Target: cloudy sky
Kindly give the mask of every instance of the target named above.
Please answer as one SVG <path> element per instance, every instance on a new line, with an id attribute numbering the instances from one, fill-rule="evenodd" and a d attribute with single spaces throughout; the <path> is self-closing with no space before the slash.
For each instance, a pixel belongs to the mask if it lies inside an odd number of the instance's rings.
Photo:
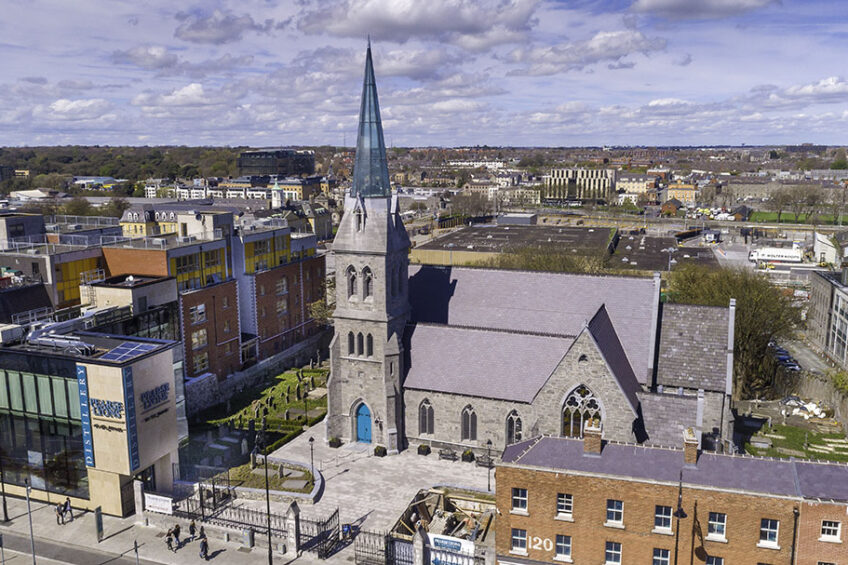
<path id="1" fill-rule="evenodd" d="M 0 28 L 0 145 L 120 144 L 279 145 L 353 144 L 367 35 L 371 35 L 387 144 L 402 146 L 443 145 L 604 145 L 848 143 L 848 1 L 836 0 L 184 0 L 4 0 Z"/>

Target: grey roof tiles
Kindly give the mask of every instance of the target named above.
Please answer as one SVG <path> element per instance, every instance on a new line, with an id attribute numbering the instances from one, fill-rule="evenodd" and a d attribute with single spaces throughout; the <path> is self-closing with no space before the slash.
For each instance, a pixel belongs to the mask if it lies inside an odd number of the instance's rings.
<path id="1" fill-rule="evenodd" d="M 848 466 L 842 464 L 702 453 L 695 466 L 684 466 L 683 450 L 611 443 L 605 445 L 600 456 L 584 457 L 582 440 L 569 438 L 544 437 L 533 439 L 508 447 L 501 458 L 504 463 L 555 470 L 602 474 L 606 476 L 677 483 L 682 469 L 683 484 L 688 485 L 775 495 L 848 501 Z M 678 441 L 682 444 L 682 434 Z"/>
<path id="2" fill-rule="evenodd" d="M 666 386 L 693 388 L 715 391 L 724 391 L 726 378 L 729 310 L 723 307 L 700 306 L 681 304 L 664 304 L 662 311 L 662 317 L 657 374 L 657 383 Z"/>

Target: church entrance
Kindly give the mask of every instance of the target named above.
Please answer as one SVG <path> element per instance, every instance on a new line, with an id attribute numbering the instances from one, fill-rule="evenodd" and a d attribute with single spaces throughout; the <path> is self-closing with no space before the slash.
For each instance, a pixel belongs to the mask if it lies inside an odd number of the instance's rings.
<path id="1" fill-rule="evenodd" d="M 371 414 L 369 408 L 363 403 L 361 403 L 356 410 L 356 442 L 371 443 Z"/>

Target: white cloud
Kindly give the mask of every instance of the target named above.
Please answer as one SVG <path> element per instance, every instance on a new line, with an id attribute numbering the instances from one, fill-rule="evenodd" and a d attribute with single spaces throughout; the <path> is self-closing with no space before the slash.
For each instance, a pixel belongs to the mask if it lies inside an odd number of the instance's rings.
<path id="1" fill-rule="evenodd" d="M 99 98 L 93 99 L 79 99 L 75 100 L 65 99 L 59 99 L 55 101 L 48 106 L 37 106 L 35 110 L 35 114 L 40 117 L 48 120 L 75 121 L 101 119 L 113 117 L 109 113 L 113 105 L 106 100 Z"/>
<path id="2" fill-rule="evenodd" d="M 204 44 L 222 44 L 240 41 L 246 31 L 261 33 L 267 33 L 276 27 L 273 19 L 267 19 L 263 22 L 256 22 L 249 14 L 237 15 L 228 11 L 215 10 L 211 14 L 192 12 L 179 12 L 176 16 L 180 24 L 175 31 L 174 36 L 179 39 L 190 42 Z"/>
<path id="3" fill-rule="evenodd" d="M 236 57 L 229 54 L 225 54 L 215 59 L 206 60 L 196 63 L 189 62 L 170 52 L 166 47 L 149 45 L 147 46 L 139 46 L 126 50 L 118 50 L 113 52 L 112 59 L 115 63 L 135 66 L 150 71 L 156 71 L 158 76 L 168 76 L 185 75 L 200 78 L 212 73 L 229 71 L 249 67 L 253 61 L 253 56 L 247 55 Z"/>
<path id="4" fill-rule="evenodd" d="M 587 66 L 606 61 L 616 63 L 628 55 L 635 53 L 648 53 L 665 49 L 666 41 L 661 38 L 649 38 L 639 31 L 633 30 L 599 32 L 587 40 L 530 48 L 519 48 L 510 53 L 510 60 L 526 65 L 512 73 L 539 76 L 556 74 L 569 71 L 582 69 Z"/>
<path id="5" fill-rule="evenodd" d="M 774 4 L 779 4 L 781 0 L 636 0 L 631 8 L 637 12 L 650 13 L 668 19 L 675 20 L 698 19 L 714 19 L 730 17 L 738 15 Z"/>
<path id="6" fill-rule="evenodd" d="M 369 33 L 377 40 L 404 43 L 415 38 L 441 39 L 461 45 L 467 49 L 481 49 L 522 39 L 537 24 L 534 14 L 541 0 L 395 0 L 388 2 L 381 0 L 345 0 L 332 5 L 321 2 L 303 13 L 298 22 L 298 29 L 310 34 L 329 34 L 344 37 L 362 38 Z"/>

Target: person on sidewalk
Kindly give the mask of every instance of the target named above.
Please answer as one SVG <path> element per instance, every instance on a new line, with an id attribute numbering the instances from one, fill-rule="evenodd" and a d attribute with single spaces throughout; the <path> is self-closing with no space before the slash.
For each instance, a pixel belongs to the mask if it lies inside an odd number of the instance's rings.
<path id="1" fill-rule="evenodd" d="M 172 530 L 168 530 L 165 540 L 167 546 L 170 551 L 174 552 L 176 551 L 174 548 L 173 543 L 173 539 Z"/>
<path id="2" fill-rule="evenodd" d="M 206 536 L 203 524 L 202 526 L 201 524 L 198 537 L 201 539 L 205 539 L 206 537 Z"/>
<path id="3" fill-rule="evenodd" d="M 181 529 L 179 524 L 176 524 L 173 529 L 173 533 L 177 548 L 181 547 L 180 537 L 179 539 Z"/>
<path id="4" fill-rule="evenodd" d="M 56 515 L 57 525 L 64 525 L 64 505 L 61 503 L 57 504 L 55 511 Z"/>
<path id="5" fill-rule="evenodd" d="M 195 539 L 196 531 L 196 525 L 194 520 L 193 519 L 190 523 L 189 527 L 190 541 L 192 541 Z"/>
<path id="6" fill-rule="evenodd" d="M 67 513 L 70 517 L 70 521 L 73 521 L 74 519 L 71 503 L 70 498 L 68 497 L 67 496 L 64 505 L 64 513 Z"/>
<path id="7" fill-rule="evenodd" d="M 208 560 L 208 542 L 205 537 L 200 540 L 200 551 L 199 556 L 204 560 Z"/>

